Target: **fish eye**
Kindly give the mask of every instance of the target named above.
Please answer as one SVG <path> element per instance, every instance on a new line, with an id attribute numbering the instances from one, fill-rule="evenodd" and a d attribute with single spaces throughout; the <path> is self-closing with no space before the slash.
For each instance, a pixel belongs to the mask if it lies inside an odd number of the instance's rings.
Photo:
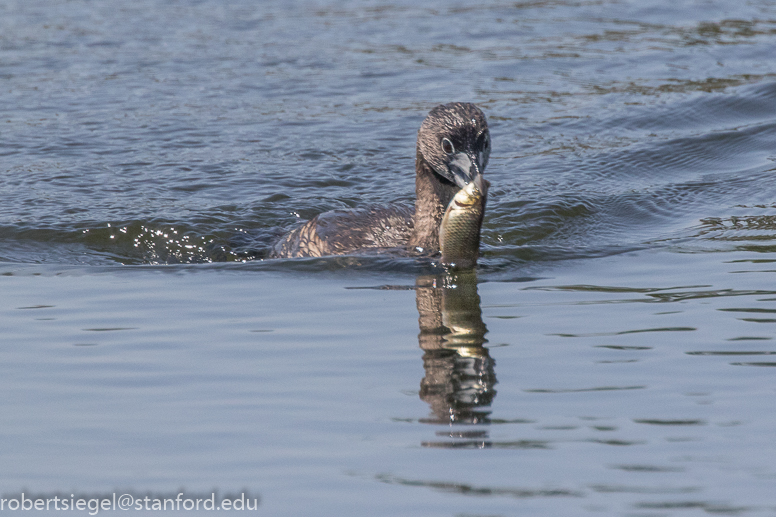
<path id="1" fill-rule="evenodd" d="M 441 142 L 441 144 L 443 151 L 447 154 L 453 154 L 455 150 L 455 149 L 451 141 L 447 138 L 443 138 Z"/>

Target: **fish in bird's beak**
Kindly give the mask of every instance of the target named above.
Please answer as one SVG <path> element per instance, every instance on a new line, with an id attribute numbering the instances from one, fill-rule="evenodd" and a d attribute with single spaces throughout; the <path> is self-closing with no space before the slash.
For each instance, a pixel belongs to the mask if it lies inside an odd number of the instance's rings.
<path id="1" fill-rule="evenodd" d="M 454 269 L 467 269 L 475 267 L 479 254 L 480 236 L 481 226 L 485 209 L 489 184 L 481 175 L 476 174 L 471 182 L 458 192 L 450 202 L 444 214 L 439 230 L 440 248 L 443 264 Z"/>

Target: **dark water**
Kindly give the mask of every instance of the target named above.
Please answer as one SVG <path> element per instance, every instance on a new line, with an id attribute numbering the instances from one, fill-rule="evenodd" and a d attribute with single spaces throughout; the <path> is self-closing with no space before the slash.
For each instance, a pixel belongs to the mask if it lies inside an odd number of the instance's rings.
<path id="1" fill-rule="evenodd" d="M 443 4 L 438 2 L 0 1 L 0 305 L 2 409 L 0 483 L 3 493 L 156 493 L 248 490 L 261 496 L 260 515 L 318 515 L 770 515 L 776 512 L 776 447 L 772 444 L 776 317 L 776 183 L 776 9 L 771 3 L 554 1 Z M 413 200 L 415 135 L 424 115 L 436 104 L 457 100 L 476 102 L 489 118 L 494 148 L 486 175 L 492 184 L 483 231 L 483 254 L 476 277 L 450 277 L 433 262 L 383 256 L 264 261 L 267 244 L 295 225 L 325 210 Z"/>

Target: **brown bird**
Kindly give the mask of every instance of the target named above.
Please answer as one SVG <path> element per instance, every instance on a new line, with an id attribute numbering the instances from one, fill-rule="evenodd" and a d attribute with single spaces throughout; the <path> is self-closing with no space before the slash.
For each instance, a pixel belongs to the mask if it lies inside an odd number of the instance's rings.
<path id="1" fill-rule="evenodd" d="M 440 250 L 439 230 L 446 209 L 456 193 L 475 180 L 479 183 L 489 158 L 491 147 L 487 121 L 481 110 L 472 103 L 450 103 L 433 108 L 423 122 L 418 133 L 416 152 L 416 200 L 414 209 L 404 206 L 377 207 L 352 210 L 336 210 L 320 214 L 287 234 L 270 251 L 270 258 L 313 257 L 348 254 L 388 248 L 401 248 L 407 253 L 434 254 Z"/>

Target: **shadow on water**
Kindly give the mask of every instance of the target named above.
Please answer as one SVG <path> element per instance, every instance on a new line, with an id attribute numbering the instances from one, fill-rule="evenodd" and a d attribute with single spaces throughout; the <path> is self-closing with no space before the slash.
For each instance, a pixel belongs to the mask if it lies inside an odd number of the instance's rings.
<path id="1" fill-rule="evenodd" d="M 430 405 L 431 415 L 420 422 L 430 424 L 490 424 L 490 407 L 496 394 L 494 387 L 496 383 L 495 362 L 485 345 L 487 328 L 482 319 L 476 273 L 472 271 L 457 274 L 421 275 L 416 279 L 416 302 L 419 315 L 419 346 L 424 351 L 423 360 L 425 375 L 420 384 L 420 398 Z M 457 448 L 480 448 L 490 446 L 487 430 L 480 428 L 473 430 L 455 430 L 451 427 L 450 431 L 438 432 L 437 436 L 448 436 L 452 441 L 436 441 L 422 442 L 424 447 Z"/>

